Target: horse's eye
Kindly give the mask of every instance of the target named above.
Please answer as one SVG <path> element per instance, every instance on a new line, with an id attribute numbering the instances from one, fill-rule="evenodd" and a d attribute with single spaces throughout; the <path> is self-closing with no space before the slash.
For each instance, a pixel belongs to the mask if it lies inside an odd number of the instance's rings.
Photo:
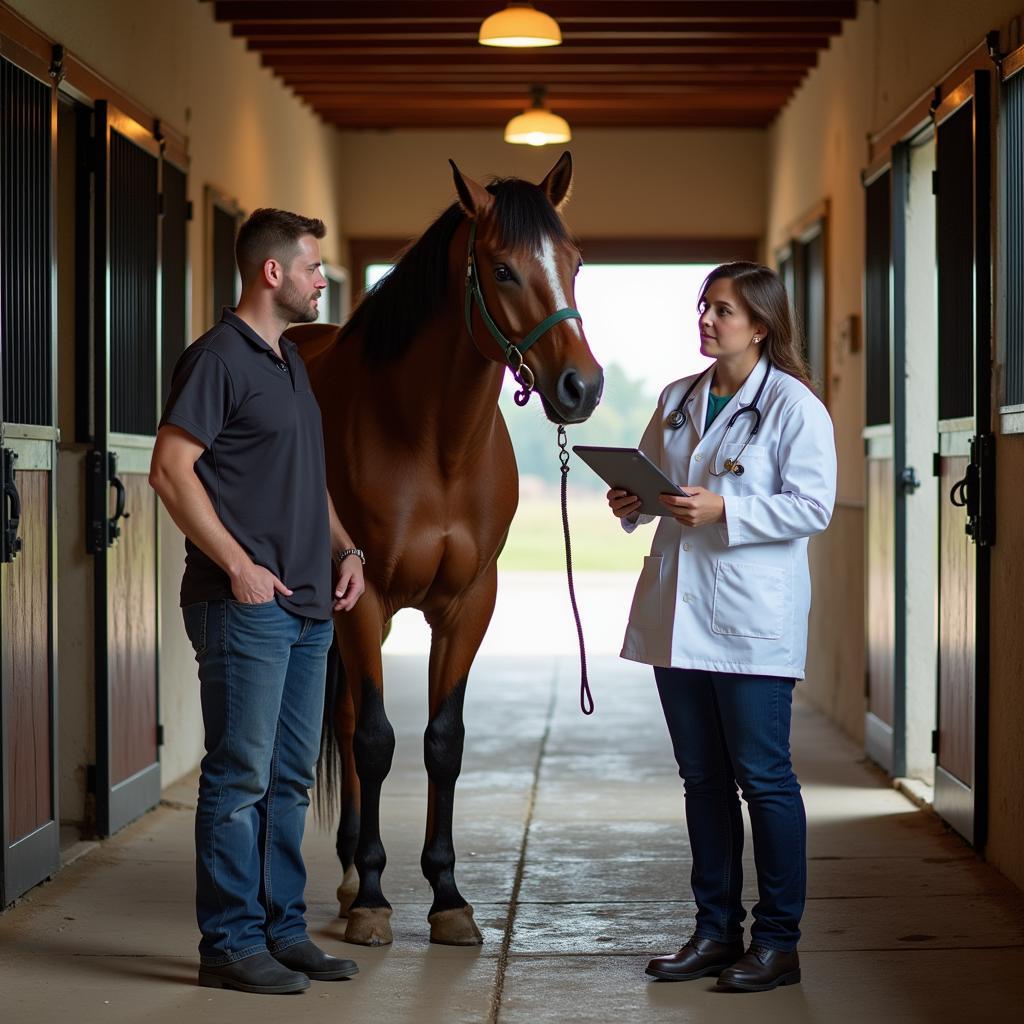
<path id="1" fill-rule="evenodd" d="M 513 279 L 513 275 L 507 266 L 503 265 L 497 265 L 494 269 L 494 276 L 497 281 L 502 282 L 506 282 Z"/>

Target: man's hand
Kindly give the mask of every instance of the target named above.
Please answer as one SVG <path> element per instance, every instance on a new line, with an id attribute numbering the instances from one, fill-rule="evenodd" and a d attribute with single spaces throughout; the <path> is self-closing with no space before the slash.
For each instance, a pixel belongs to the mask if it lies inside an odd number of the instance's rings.
<path id="1" fill-rule="evenodd" d="M 668 508 L 674 519 L 682 525 L 692 528 L 722 522 L 725 518 L 725 503 L 721 495 L 701 487 L 685 485 L 691 496 L 685 497 L 666 493 L 659 495 L 659 501 Z"/>
<path id="2" fill-rule="evenodd" d="M 639 512 L 641 504 L 640 499 L 624 490 L 618 489 L 610 489 L 606 495 L 609 506 L 614 515 L 619 518 L 629 518 L 634 522 Z"/>
<path id="3" fill-rule="evenodd" d="M 352 609 L 365 590 L 362 561 L 355 555 L 348 555 L 338 567 L 333 599 L 333 611 L 348 611 Z"/>
<path id="4" fill-rule="evenodd" d="M 294 592 L 267 569 L 250 561 L 237 572 L 230 576 L 232 592 L 237 601 L 244 604 L 256 604 L 267 603 L 273 599 L 277 592 L 289 597 Z"/>

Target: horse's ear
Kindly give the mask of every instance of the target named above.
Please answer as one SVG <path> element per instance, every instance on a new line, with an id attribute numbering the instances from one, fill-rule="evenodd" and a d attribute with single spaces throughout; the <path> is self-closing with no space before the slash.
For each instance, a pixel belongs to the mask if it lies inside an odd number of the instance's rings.
<path id="1" fill-rule="evenodd" d="M 475 217 L 487 207 L 492 200 L 492 196 L 482 185 L 470 178 L 463 176 L 453 160 L 448 159 L 452 168 L 454 181 L 460 203 L 468 216 Z"/>
<path id="2" fill-rule="evenodd" d="M 572 159 L 570 151 L 565 151 L 551 170 L 539 185 L 542 191 L 547 195 L 553 206 L 558 210 L 567 199 L 571 188 L 573 174 Z"/>

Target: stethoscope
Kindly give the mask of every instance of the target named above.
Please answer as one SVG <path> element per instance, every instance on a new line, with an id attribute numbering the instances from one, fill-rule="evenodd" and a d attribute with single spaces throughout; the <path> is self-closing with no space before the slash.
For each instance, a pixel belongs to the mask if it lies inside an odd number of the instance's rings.
<path id="1" fill-rule="evenodd" d="M 773 367 L 772 360 L 768 360 L 763 378 L 751 403 L 736 410 L 729 420 L 723 437 L 723 441 L 739 418 L 745 414 L 752 414 L 754 418 L 754 425 L 735 457 L 726 459 L 723 471 L 717 471 L 714 467 L 717 463 L 717 454 L 707 472 L 718 478 L 732 472 L 736 477 L 744 474 L 744 467 L 739 461 L 747 447 L 759 431 L 762 418 L 761 413 L 757 406 Z M 693 380 L 677 408 L 667 415 L 665 422 L 666 429 L 677 430 L 685 421 L 685 416 L 683 411 L 695 390 L 707 373 L 713 370 L 713 366 Z"/>

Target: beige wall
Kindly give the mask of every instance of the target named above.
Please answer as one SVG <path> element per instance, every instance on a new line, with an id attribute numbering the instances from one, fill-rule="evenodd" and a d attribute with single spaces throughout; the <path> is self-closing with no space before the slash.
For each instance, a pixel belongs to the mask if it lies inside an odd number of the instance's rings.
<path id="1" fill-rule="evenodd" d="M 195 337 L 209 327 L 205 310 L 204 188 L 208 183 L 236 198 L 246 211 L 270 204 L 322 217 L 330 230 L 322 246 L 326 258 L 337 261 L 342 253 L 338 137 L 264 69 L 227 26 L 213 22 L 212 5 L 190 0 L 108 0 L 71 3 L 66 0 L 14 0 L 10 5 L 40 30 L 54 38 L 138 104 L 189 138 L 190 163 L 189 192 L 196 214 L 190 226 L 192 332 Z M 183 560 L 183 541 L 174 524 L 161 512 L 162 603 L 161 719 L 165 724 L 166 742 L 161 754 L 164 784 L 194 769 L 202 755 L 203 734 L 194 661 L 181 625 L 177 596 Z M 79 656 L 60 660 L 61 708 L 73 710 L 61 724 L 63 817 L 80 819 L 85 774 L 75 762 L 92 749 L 91 697 L 93 686 L 91 659 Z M 60 505 L 72 514 L 80 499 L 76 483 L 83 452 L 62 444 L 61 468 L 67 483 Z M 89 560 L 82 551 L 62 543 L 63 577 L 78 579 Z M 92 610 L 61 604 L 65 623 L 81 619 L 73 635 L 83 637 Z"/>
<path id="2" fill-rule="evenodd" d="M 571 229 L 577 236 L 625 236 L 761 237 L 764 223 L 764 176 L 765 132 L 750 130 L 671 130 L 619 131 L 583 130 L 566 147 L 574 157 L 574 188 L 565 213 Z M 341 213 L 348 237 L 417 236 L 455 198 L 448 158 L 453 158 L 463 173 L 484 181 L 493 175 L 541 180 L 557 158 L 563 147 L 535 148 L 505 144 L 499 131 L 415 131 L 342 133 L 346 183 Z"/>
<path id="3" fill-rule="evenodd" d="M 882 0 L 878 3 L 861 1 L 857 20 L 848 23 L 769 132 L 766 251 L 770 254 L 786 237 L 788 225 L 826 197 L 831 203 L 830 296 L 831 407 L 839 452 L 839 508 L 827 538 L 812 550 L 815 598 L 807 693 L 855 737 L 862 732 L 864 673 L 862 603 L 848 599 L 863 562 L 863 355 L 842 350 L 837 327 L 849 313 L 860 312 L 864 252 L 863 193 L 859 175 L 868 160 L 867 137 L 887 125 L 964 57 L 992 29 L 1004 29 L 1024 8 L 1022 0 Z M 1024 738 L 1024 695 L 1020 683 L 1024 661 L 1024 632 L 1021 628 L 1019 569 L 1024 548 L 1024 529 L 1014 508 L 1014 483 L 1024 471 L 1024 438 L 1010 437 L 999 441 L 999 542 L 993 553 L 990 773 L 991 779 L 989 859 L 1019 885 L 1024 886 L 1024 808 L 1019 797 L 1018 766 Z"/>

